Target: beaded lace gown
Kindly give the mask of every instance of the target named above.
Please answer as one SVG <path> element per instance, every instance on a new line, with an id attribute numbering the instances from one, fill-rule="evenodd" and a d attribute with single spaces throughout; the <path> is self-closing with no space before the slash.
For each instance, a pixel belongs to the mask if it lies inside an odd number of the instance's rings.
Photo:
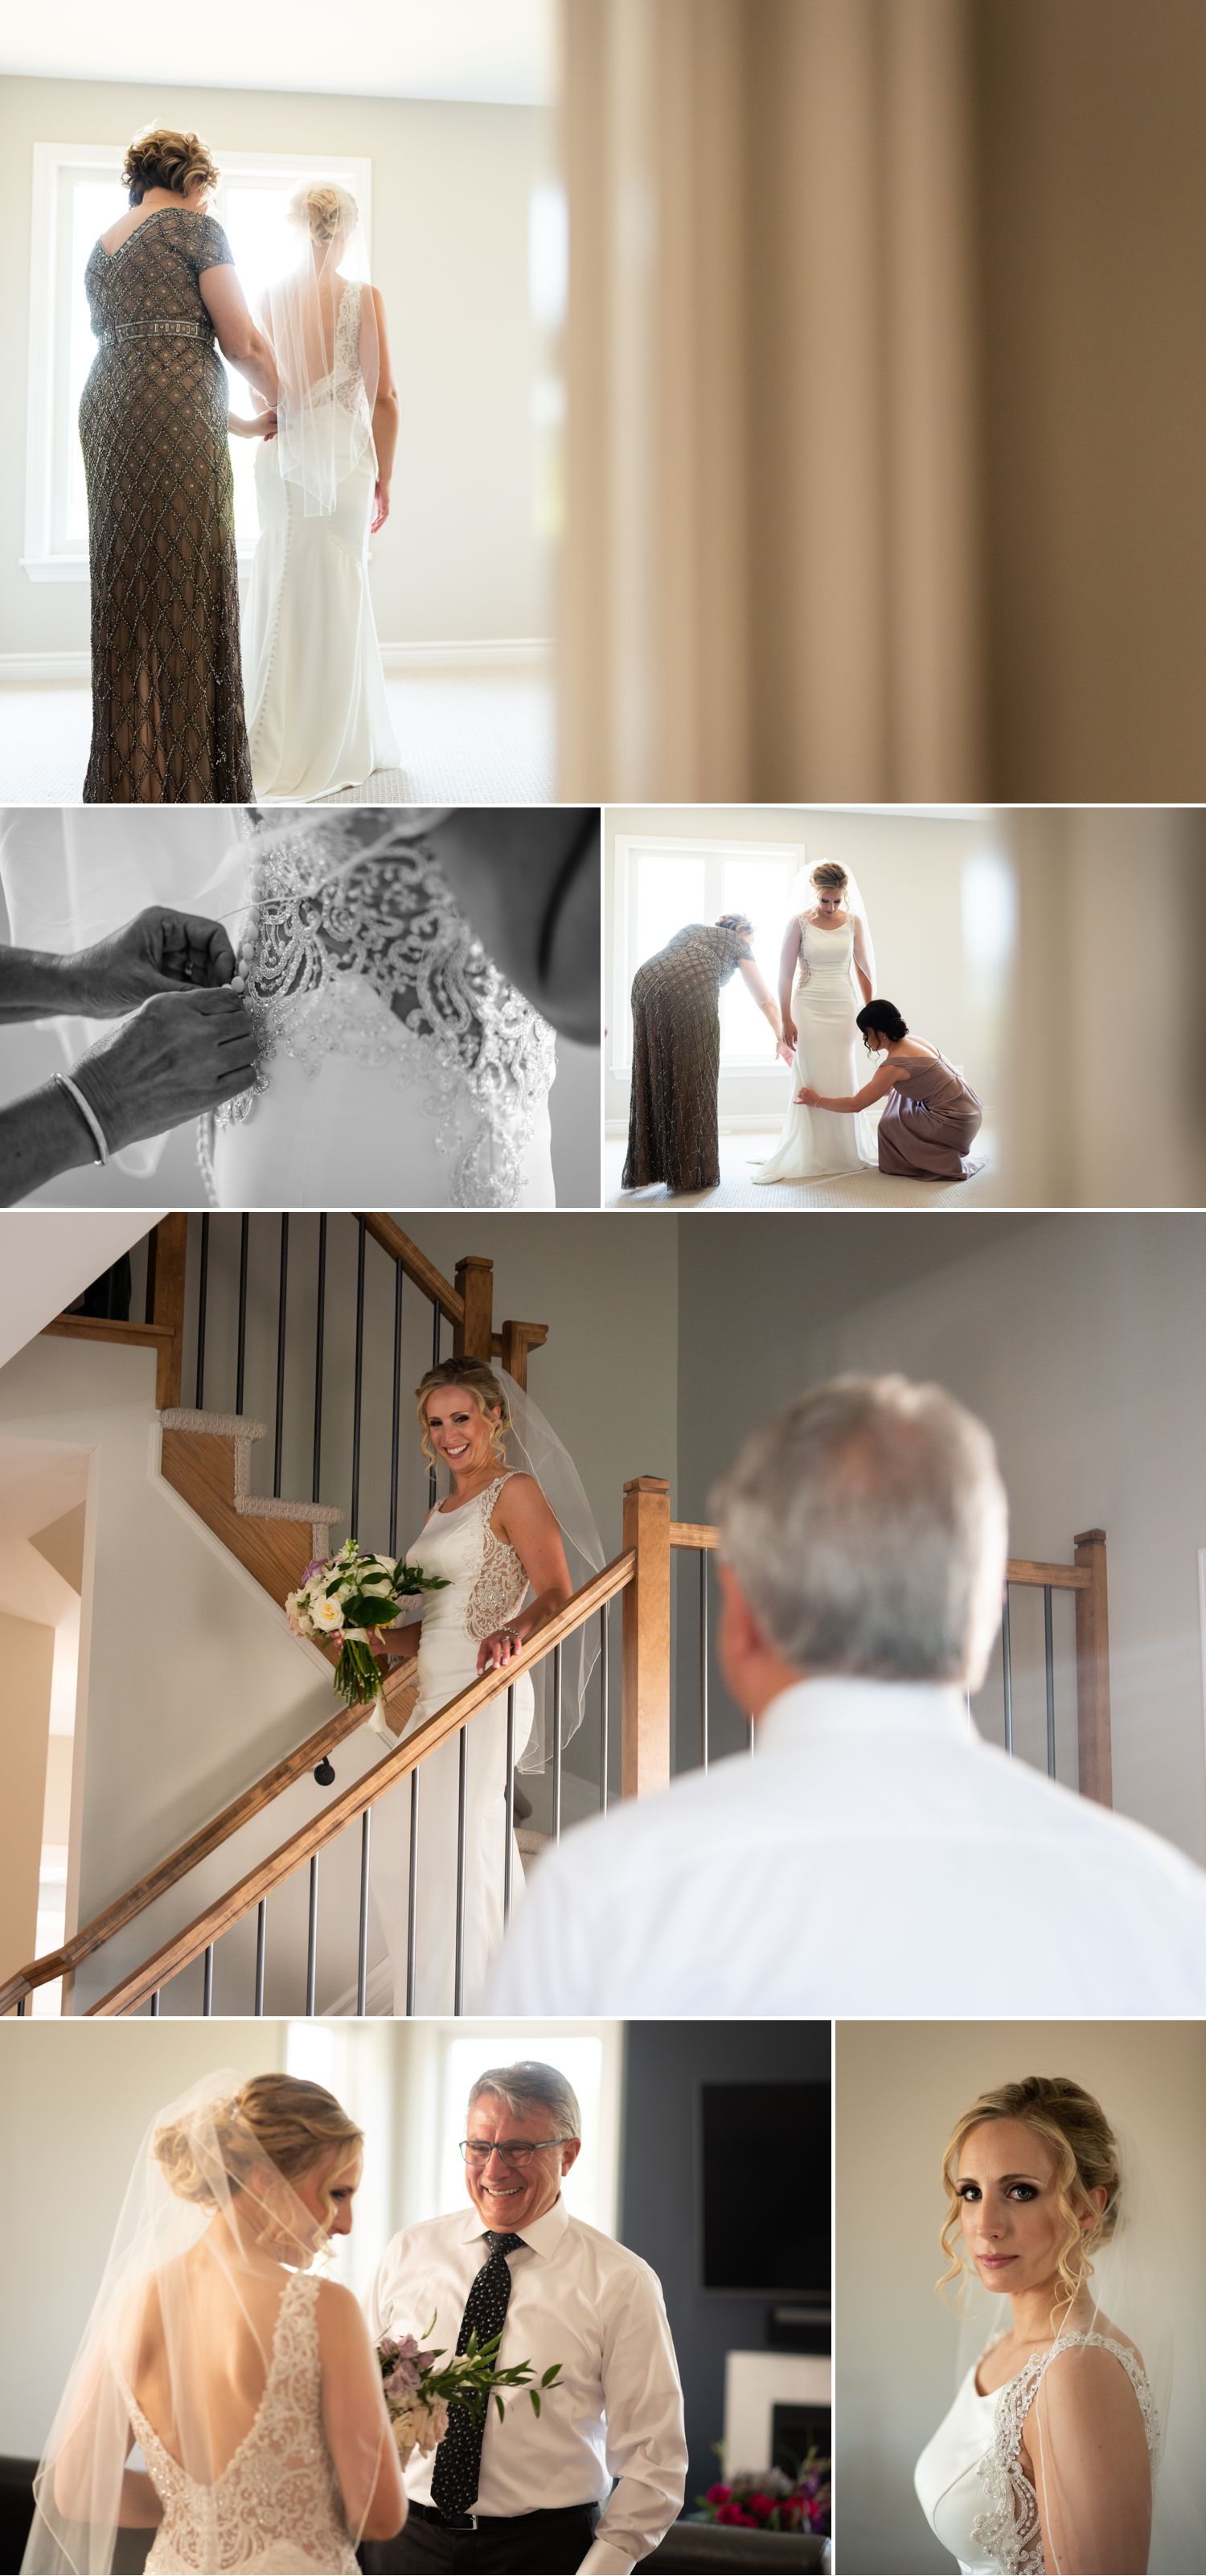
<path id="1" fill-rule="evenodd" d="M 962 2576 L 1044 2576 L 1044 2558 L 1036 2492 L 1020 2464 L 1026 2423 L 1045 2373 L 1055 2355 L 1082 2346 L 1111 2351 L 1130 2379 L 1143 2419 L 1149 2455 L 1154 2464 L 1160 2439 L 1155 2400 L 1139 2359 L 1125 2343 L 1092 2332 L 1061 2336 L 1058 2344 L 1031 2357 L 1024 2369 L 1001 2389 L 982 2395 L 976 2384 L 984 2353 L 968 2372 L 948 2414 L 917 2462 L 914 2485 L 923 2510 L 941 2545 L 958 2560 Z"/>
<path id="2" fill-rule="evenodd" d="M 555 1206 L 548 1099 L 555 1069 L 554 1032 L 498 971 L 457 909 L 438 865 L 420 845 L 403 843 L 370 859 L 356 855 L 382 835 L 380 810 L 355 809 L 249 846 L 239 963 L 262 1051 L 256 1084 L 201 1124 L 201 1162 L 214 1206 L 286 1208 L 389 1205 L 401 1208 L 547 1209 Z"/>
<path id="3" fill-rule="evenodd" d="M 220 2476 L 209 2484 L 194 2479 L 168 2450 L 128 2390 L 131 2426 L 164 2513 L 145 2564 L 148 2576 L 280 2576 L 357 2576 L 358 2562 L 346 2524 L 323 2423 L 317 2305 L 321 2282 L 312 2272 L 286 2276 L 263 2393 L 254 2420 Z"/>
<path id="4" fill-rule="evenodd" d="M 454 1509 L 435 1509 L 405 1561 L 444 1578 L 448 1588 L 423 1595 L 417 1699 L 400 1741 L 476 1679 L 480 1641 L 516 1615 L 528 1589 L 527 1575 L 515 1552 L 489 1525 L 508 1475 L 501 1473 L 483 1492 Z M 463 1997 L 470 2010 L 503 1937 L 504 1921 L 508 1691 L 506 1687 L 466 1727 L 466 1804 Z M 454 1737 L 426 1757 L 419 1768 L 413 2012 L 446 2015 L 454 2010 L 460 1739 Z M 373 1813 L 372 1894 L 391 1960 L 395 2013 L 407 2009 L 409 1924 L 411 1781 L 406 1780 L 378 1801 Z M 515 1683 L 514 1760 L 517 1765 L 531 1736 L 534 1714 L 533 1681 L 525 1674 Z M 524 1871 L 515 1843 L 511 1852 L 512 1901 L 522 1893 Z"/>
<path id="5" fill-rule="evenodd" d="M 309 801 L 367 781 L 375 771 L 398 767 L 401 755 L 392 726 L 369 588 L 368 557 L 376 468 L 368 403 L 359 354 L 361 285 L 349 281 L 341 297 L 330 376 L 308 390 L 308 400 L 330 412 L 328 431 L 337 482 L 330 511 L 310 509 L 303 489 L 282 475 L 280 441 L 260 441 L 254 465 L 260 533 L 249 589 L 244 626 L 248 729 L 257 797 Z"/>
<path id="6" fill-rule="evenodd" d="M 88 497 L 91 596 L 92 744 L 83 793 L 84 802 L 246 802 L 253 790 L 244 719 L 227 382 L 198 280 L 207 271 L 232 261 L 225 233 L 210 216 L 164 207 L 148 215 L 110 255 L 97 242 L 86 265 L 85 284 L 98 349 L 84 388 L 79 419 Z"/>
<path id="7" fill-rule="evenodd" d="M 632 985 L 633 1051 L 628 1148 L 622 1178 L 625 1191 L 661 1181 L 674 1194 L 712 1188 L 719 1185 L 718 1090 L 720 1055 L 719 991 L 751 951 L 747 935 L 723 924 L 689 924 L 675 934 L 662 950 L 639 966 Z"/>
<path id="8" fill-rule="evenodd" d="M 791 1096 L 775 1152 L 753 1173 L 756 1184 L 801 1181 L 859 1171 L 877 1160 L 874 1127 L 865 1113 L 846 1114 L 795 1105 L 794 1093 L 804 1084 L 826 1096 L 848 1096 L 859 1088 L 857 1002 L 853 980 L 854 930 L 850 922 L 830 929 L 802 915 L 800 955 L 793 1001 L 797 1040 L 791 1075 Z"/>

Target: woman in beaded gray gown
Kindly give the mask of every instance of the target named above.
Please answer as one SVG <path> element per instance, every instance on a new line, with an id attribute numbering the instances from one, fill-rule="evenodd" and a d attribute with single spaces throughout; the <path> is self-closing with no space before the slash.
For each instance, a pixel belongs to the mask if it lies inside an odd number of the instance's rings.
<path id="1" fill-rule="evenodd" d="M 752 926 L 746 917 L 729 913 L 714 924 L 688 924 L 637 969 L 632 988 L 633 1054 L 628 1148 L 621 1185 L 625 1191 L 661 1182 L 674 1194 L 714 1188 L 719 1185 L 718 1088 L 720 1053 L 719 997 L 721 988 L 738 969 L 781 1046 L 782 1024 L 779 1008 L 751 954 Z"/>
<path id="2" fill-rule="evenodd" d="M 219 172 L 198 137 L 157 129 L 134 140 L 122 168 L 132 210 L 95 243 L 84 277 L 98 349 L 81 399 L 80 428 L 88 496 L 91 594 L 92 746 L 83 793 L 85 802 L 246 803 L 253 793 L 243 701 L 227 386 L 215 342 L 271 407 L 278 386 L 272 353 L 247 311 L 222 228 L 204 211 Z M 275 417 L 270 409 L 251 422 L 231 422 L 241 434 L 271 435 Z"/>

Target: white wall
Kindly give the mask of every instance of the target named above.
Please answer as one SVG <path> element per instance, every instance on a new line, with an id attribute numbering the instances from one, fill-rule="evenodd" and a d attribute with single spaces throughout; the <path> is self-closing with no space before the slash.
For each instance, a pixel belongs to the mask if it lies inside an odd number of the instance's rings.
<path id="1" fill-rule="evenodd" d="M 1185 2193 L 1184 2175 L 1199 2170 L 1206 2113 L 1206 2044 L 1199 2024 L 991 2022 L 839 2024 L 836 2040 L 835 2208 L 836 2278 L 835 2492 L 843 2568 L 851 2576 L 927 2576 L 954 2565 L 929 2531 L 913 2491 L 913 2464 L 952 2403 L 958 2371 L 958 2317 L 933 2291 L 944 2265 L 937 2239 L 948 2205 L 940 2174 L 943 2150 L 957 2119 L 984 2089 L 1036 2073 L 1069 2075 L 1096 2095 L 1121 2138 L 1124 2205 L 1129 2145 L 1177 2218 L 1177 2262 L 1167 2281 L 1168 2326 L 1192 2321 L 1195 2342 L 1206 2286 L 1206 2219 L 1201 2192 Z M 1200 2397 L 1190 2388 L 1167 2427 L 1174 2472 L 1200 2490 Z M 1180 2572 L 1162 2555 L 1165 2576 Z"/>
<path id="2" fill-rule="evenodd" d="M 804 844 L 806 869 L 830 858 L 854 872 L 866 905 L 875 952 L 877 993 L 895 1000 L 912 1026 L 964 1069 L 974 1088 L 990 1102 L 998 1074 L 995 1036 L 969 973 L 963 901 L 967 862 L 997 843 L 992 820 L 833 808 L 760 806 L 754 807 L 607 807 L 605 825 L 606 1008 L 611 1025 L 619 1025 L 613 968 L 617 935 L 615 853 L 616 834 L 661 832 L 670 838 Z M 721 1119 L 765 1111 L 768 1125 L 776 1128 L 788 1104 L 788 1075 L 783 1068 L 754 1077 L 722 1072 L 719 1093 Z M 604 1112 L 609 1123 L 628 1121 L 628 1075 L 613 1072 L 608 1045 Z M 778 951 L 759 954 L 758 963 L 772 990 L 778 990 Z"/>
<path id="3" fill-rule="evenodd" d="M 1076 1532 L 1100 1525 L 1108 1536 L 1115 1805 L 1206 1863 L 1206 1794 L 1197 1550 L 1206 1544 L 1206 1394 L 1201 1321 L 1206 1289 L 1206 1216 L 971 1215 L 945 1236 L 923 1216 L 897 1215 L 890 1228 L 839 1215 L 801 1229 L 792 1217 L 740 1219 L 691 1232 L 691 1259 L 680 1262 L 679 1445 L 681 1511 L 705 1517 L 708 1487 L 752 1428 L 808 1383 L 853 1367 L 937 1378 L 984 1417 L 997 1439 L 1011 1502 L 1014 1553 L 1069 1561 Z"/>
<path id="4" fill-rule="evenodd" d="M 542 636 L 550 629 L 534 488 L 532 388 L 538 353 L 528 304 L 528 211 L 531 189 L 547 168 L 548 130 L 544 112 L 531 108 L 10 78 L 0 94 L 0 140 L 9 180 L 8 251 L 0 284 L 0 332 L 11 359 L 0 439 L 0 654 L 87 650 L 88 582 L 36 584 L 19 568 L 24 546 L 25 446 L 32 165 L 34 142 L 121 143 L 151 120 L 195 128 L 217 149 L 351 153 L 373 161 L 373 274 L 384 295 L 401 397 L 401 428 L 389 523 L 373 544 L 373 601 L 382 643 Z"/>

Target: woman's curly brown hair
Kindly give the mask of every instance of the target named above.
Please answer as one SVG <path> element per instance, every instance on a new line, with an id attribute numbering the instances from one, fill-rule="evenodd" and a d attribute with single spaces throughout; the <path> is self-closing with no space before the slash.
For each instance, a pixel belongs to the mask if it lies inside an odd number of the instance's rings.
<path id="1" fill-rule="evenodd" d="M 194 133 L 182 133 L 173 129 L 150 127 L 135 136 L 126 150 L 122 171 L 123 184 L 128 188 L 130 206 L 139 205 L 149 190 L 162 187 L 183 198 L 199 183 L 215 186 L 221 173 L 206 144 Z"/>

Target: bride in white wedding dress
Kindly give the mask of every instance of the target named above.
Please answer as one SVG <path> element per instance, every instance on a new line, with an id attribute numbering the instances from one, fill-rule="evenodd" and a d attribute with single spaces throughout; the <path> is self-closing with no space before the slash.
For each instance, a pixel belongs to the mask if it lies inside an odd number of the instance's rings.
<path id="1" fill-rule="evenodd" d="M 358 210 L 347 190 L 325 182 L 300 189 L 288 212 L 304 239 L 300 263 L 265 293 L 260 318 L 278 368 L 277 435 L 261 442 L 254 465 L 260 532 L 244 617 L 243 654 L 249 744 L 256 795 L 263 799 L 308 801 L 365 783 L 375 771 L 397 768 L 401 756 L 392 727 L 369 587 L 368 542 L 388 518 L 399 409 L 381 295 L 362 274 Z"/>
<path id="2" fill-rule="evenodd" d="M 836 863 L 822 862 L 809 872 L 814 901 L 787 925 L 780 960 L 780 1003 L 785 1041 L 794 1048 L 791 1100 L 774 1154 L 753 1173 L 755 1184 L 809 1180 L 858 1171 L 877 1162 L 874 1128 L 865 1114 L 838 1114 L 796 1105 L 795 1096 L 803 1084 L 828 1095 L 850 1093 L 856 1088 L 857 1007 L 873 998 L 874 960 L 865 913 L 847 871 Z"/>
<path id="3" fill-rule="evenodd" d="M 348 2234 L 362 2167 L 363 2137 L 335 2097 L 315 2083 L 275 2073 L 250 2079 L 219 2072 L 160 2113 L 142 2143 L 102 2282 L 35 2480 L 35 2512 L 23 2564 L 27 2576 L 96 2576 L 125 2563 L 130 2530 L 154 2531 L 147 2576 L 357 2576 L 357 2542 L 396 2535 L 406 2519 L 406 2500 L 372 2344 L 353 2293 L 312 2269 L 332 2238 Z"/>
<path id="4" fill-rule="evenodd" d="M 507 1881 L 514 1904 L 525 1883 L 518 1846 L 507 1844 L 508 1749 L 516 1770 L 540 1768 L 546 1751 L 541 1674 L 516 1679 L 509 1745 L 507 1668 L 523 1643 L 569 1600 L 574 1586 L 566 1546 L 579 1582 L 603 1565 L 602 1545 L 577 1471 L 537 1407 L 511 1382 L 474 1360 L 453 1358 L 426 1372 L 417 1393 L 424 1454 L 451 1484 L 445 1500 L 435 1504 L 405 1561 L 443 1579 L 446 1588 L 422 1595 L 421 1626 L 388 1631 L 379 1643 L 403 1663 L 417 1656 L 418 1697 L 399 1738 L 380 1709 L 369 1723 L 392 1749 L 485 1672 L 496 1668 L 504 1681 L 499 1695 L 421 1762 L 418 1774 L 415 1900 L 411 1923 L 411 1780 L 380 1797 L 373 1811 L 372 1898 L 390 1955 L 393 2010 L 437 2015 L 473 2006 L 503 1935 Z M 594 1651 L 579 1636 L 562 1646 L 561 1744 L 578 1726 Z M 464 1848 L 460 1858 L 462 1754 L 464 1763 Z"/>

